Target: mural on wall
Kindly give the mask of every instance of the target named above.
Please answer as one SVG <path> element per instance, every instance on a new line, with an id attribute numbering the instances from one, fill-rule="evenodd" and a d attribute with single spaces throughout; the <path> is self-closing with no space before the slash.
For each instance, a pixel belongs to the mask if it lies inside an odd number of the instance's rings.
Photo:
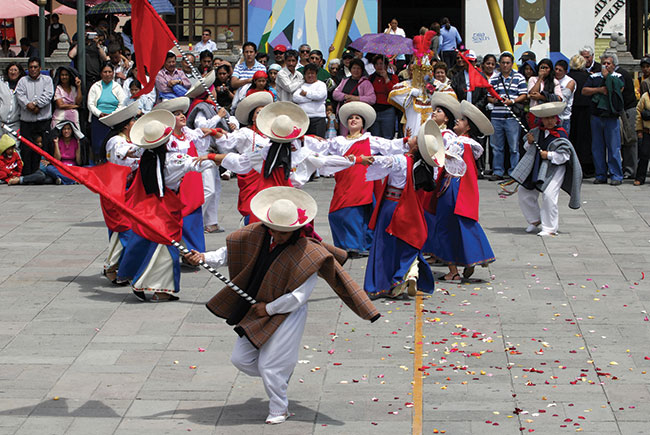
<path id="1" fill-rule="evenodd" d="M 548 0 L 518 0 L 515 4 L 514 15 L 516 19 L 516 23 L 514 29 L 513 47 L 515 59 L 519 59 L 522 53 L 529 50 L 535 52 L 538 60 L 549 56 L 550 46 L 550 9 Z"/>
<path id="2" fill-rule="evenodd" d="M 258 44 L 260 51 L 272 51 L 270 47 L 280 44 L 297 49 L 301 44 L 306 43 L 310 45 L 312 49 L 320 49 L 327 58 L 329 45 L 333 42 L 337 27 L 346 0 L 248 0 L 247 16 L 248 30 L 247 39 Z M 378 18 L 377 0 L 359 0 L 348 36 L 348 43 L 367 33 L 376 33 Z"/>

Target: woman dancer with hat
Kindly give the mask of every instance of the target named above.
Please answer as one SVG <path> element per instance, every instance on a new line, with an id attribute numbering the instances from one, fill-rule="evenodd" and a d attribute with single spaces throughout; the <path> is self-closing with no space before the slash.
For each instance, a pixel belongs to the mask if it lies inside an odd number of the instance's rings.
<path id="1" fill-rule="evenodd" d="M 308 307 L 307 302 L 316 284 L 318 276 L 322 277 L 349 308 L 362 318 L 373 322 L 379 318 L 380 314 L 364 292 L 341 266 L 346 259 L 345 252 L 304 235 L 302 229 L 315 218 L 317 205 L 313 198 L 305 192 L 291 187 L 271 187 L 258 193 L 250 203 L 251 210 L 260 222 L 246 226 L 228 235 L 226 246 L 216 251 L 200 254 L 194 250 L 187 259 L 197 264 L 200 259 L 216 268 L 228 265 L 231 280 L 258 301 L 252 306 L 226 286 L 205 305 L 213 314 L 226 320 L 229 325 L 236 325 L 235 330 L 239 335 L 230 360 L 241 371 L 250 376 L 261 377 L 269 399 L 269 413 L 266 419 L 267 424 L 282 424 L 289 416 L 287 391 L 289 380 L 297 364 L 301 340 L 306 322 Z"/>
<path id="2" fill-rule="evenodd" d="M 102 145 L 103 154 L 108 162 L 118 165 L 129 167 L 131 171 L 126 178 L 125 189 L 131 184 L 138 166 L 143 150 L 132 143 L 130 139 L 130 132 L 139 110 L 137 101 L 100 119 L 102 123 L 111 128 Z M 121 261 L 128 246 L 128 242 L 132 232 L 129 221 L 108 201 L 100 200 L 105 222 L 109 230 L 109 241 L 108 252 L 104 262 L 103 274 L 115 285 L 128 285 L 128 281 L 119 277 L 118 272 Z"/>
<path id="3" fill-rule="evenodd" d="M 577 210 L 580 206 L 580 197 L 582 170 L 576 153 L 565 130 L 561 127 L 560 115 L 566 106 L 566 102 L 548 102 L 531 107 L 530 113 L 535 116 L 537 126 L 528 133 L 524 147 L 527 151 L 511 174 L 512 178 L 521 184 L 518 194 L 520 208 L 528 224 L 526 232 L 531 233 L 537 230 L 540 223 L 542 227 L 537 236 L 557 236 L 559 224 L 558 199 L 560 188 L 570 195 L 569 207 Z M 540 191 L 542 195 L 542 203 L 541 208 L 538 202 Z M 534 141 L 539 147 L 534 146 Z"/>
<path id="4" fill-rule="evenodd" d="M 429 230 L 431 255 L 448 266 L 450 272 L 444 276 L 444 280 L 453 282 L 462 280 L 456 268 L 460 265 L 464 266 L 463 277 L 467 279 L 473 274 L 476 265 L 486 266 L 495 260 L 494 254 L 486 237 L 478 221 L 479 193 L 475 160 L 481 156 L 484 150 L 477 140 L 480 135 L 491 135 L 494 131 L 492 124 L 479 109 L 467 101 L 461 101 L 460 106 L 461 112 L 455 123 L 454 130 L 459 144 L 463 147 L 460 152 L 468 170 L 460 177 L 444 175 L 437 196 L 434 224 Z"/>
<path id="5" fill-rule="evenodd" d="M 372 242 L 372 232 L 368 227 L 373 208 L 373 194 L 375 183 L 366 179 L 366 167 L 358 164 L 334 174 L 336 182 L 330 206 L 328 218 L 335 246 L 346 250 L 352 257 L 367 256 Z M 339 113 L 340 122 L 345 124 L 349 133 L 347 136 L 339 136 L 323 141 L 307 138 L 305 142 L 308 148 L 334 156 L 361 156 L 402 154 L 408 150 L 408 138 L 391 140 L 372 135 L 367 131 L 376 119 L 376 112 L 369 104 L 362 102 L 350 102 L 341 106 Z"/>
<path id="6" fill-rule="evenodd" d="M 409 139 L 409 153 L 384 156 L 363 156 L 355 158 L 359 163 L 368 166 L 366 177 L 369 181 L 382 179 L 387 177 L 370 223 L 370 228 L 375 231 L 367 266 L 364 283 L 364 289 L 372 300 L 381 297 L 408 297 L 405 292 L 415 296 L 417 289 L 431 294 L 434 289 L 434 278 L 430 268 L 422 256 L 421 250 L 427 238 L 427 224 L 423 212 L 420 191 L 432 191 L 435 187 L 432 169 L 445 164 L 445 154 L 439 129 L 433 121 L 429 119 L 420 130 L 418 136 Z"/>
<path id="7" fill-rule="evenodd" d="M 164 220 L 168 229 L 175 233 L 175 237 L 178 241 L 182 217 L 181 213 L 184 206 L 177 193 L 183 178 L 188 172 L 202 172 L 215 164 L 210 161 L 198 161 L 199 157 L 192 157 L 182 152 L 167 152 L 167 145 L 172 135 L 177 118 L 168 110 L 155 110 L 138 119 L 131 129 L 130 135 L 133 143 L 144 149 L 139 168 L 131 187 L 127 193 L 127 204 L 134 208 L 149 206 L 148 212 L 155 213 L 160 222 Z M 180 292 L 180 266 L 178 250 L 172 246 L 159 244 L 155 234 L 144 237 L 135 229 L 129 241 L 129 247 L 125 253 L 117 276 L 127 278 L 131 281 L 134 294 L 141 300 L 147 300 L 145 292 L 152 293 L 151 301 L 168 301 L 179 300 L 174 294 Z M 211 155 L 215 162 L 219 159 Z"/>

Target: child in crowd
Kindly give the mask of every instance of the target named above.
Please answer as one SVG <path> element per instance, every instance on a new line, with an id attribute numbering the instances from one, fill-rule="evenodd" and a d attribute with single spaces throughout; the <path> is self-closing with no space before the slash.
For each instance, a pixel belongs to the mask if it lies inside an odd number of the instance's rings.
<path id="1" fill-rule="evenodd" d="M 153 109 L 154 103 L 154 98 L 152 98 L 151 94 L 146 94 L 139 97 L 134 97 L 142 88 L 141 82 L 134 78 L 129 85 L 129 97 L 124 101 L 124 105 L 127 106 L 136 101 L 138 101 L 139 115 L 145 114 L 149 112 Z"/>
<path id="2" fill-rule="evenodd" d="M 326 114 L 327 126 L 326 139 L 330 139 L 336 137 L 338 134 L 338 128 L 339 126 L 336 115 L 334 111 L 333 104 L 330 102 L 326 104 Z"/>
<path id="3" fill-rule="evenodd" d="M 14 139 L 5 133 L 0 139 L 0 184 L 17 184 L 22 171 L 23 164 L 21 159 L 16 150 L 16 143 Z"/>

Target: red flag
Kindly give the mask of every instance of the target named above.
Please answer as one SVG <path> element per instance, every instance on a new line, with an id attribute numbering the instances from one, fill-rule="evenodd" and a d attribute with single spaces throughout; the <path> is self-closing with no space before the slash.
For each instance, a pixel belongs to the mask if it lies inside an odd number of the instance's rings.
<path id="1" fill-rule="evenodd" d="M 491 96 L 492 96 L 500 101 L 503 101 L 501 97 L 494 88 L 489 82 L 482 74 L 465 56 L 462 51 L 458 51 L 458 53 L 461 57 L 468 65 L 469 80 L 470 84 L 468 91 L 473 91 L 477 88 L 486 88 Z"/>
<path id="2" fill-rule="evenodd" d="M 125 189 L 126 177 L 130 171 L 128 167 L 107 163 L 93 167 L 68 166 L 59 161 L 39 147 L 10 129 L 4 125 L 5 130 L 17 137 L 27 146 L 54 165 L 63 175 L 80 183 L 101 196 L 105 218 L 108 210 L 109 218 L 106 225 L 113 230 L 122 231 L 130 228 L 139 235 L 160 244 L 170 245 L 172 240 L 180 241 L 182 233 L 182 219 L 181 212 L 183 204 L 175 193 L 166 188 L 164 198 L 158 198 L 156 194 L 147 195 L 139 178 L 139 170 L 131 187 L 125 195 Z"/>
<path id="3" fill-rule="evenodd" d="M 154 88 L 156 75 L 164 65 L 166 55 L 174 45 L 176 38 L 165 23 L 147 0 L 131 0 L 131 14 L 134 49 L 138 66 L 138 79 L 144 86 L 136 96 L 146 95 Z"/>

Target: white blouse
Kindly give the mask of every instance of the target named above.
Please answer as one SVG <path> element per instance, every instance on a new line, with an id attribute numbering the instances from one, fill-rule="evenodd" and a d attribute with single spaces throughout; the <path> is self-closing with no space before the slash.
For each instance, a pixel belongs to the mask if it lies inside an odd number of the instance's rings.
<path id="1" fill-rule="evenodd" d="M 200 128 L 192 129 L 188 127 L 183 127 L 182 130 L 184 137 L 179 139 L 174 135 L 171 136 L 166 146 L 168 152 L 179 152 L 187 154 L 190 148 L 190 142 L 193 142 L 199 156 L 207 155 L 211 144 L 211 136 L 205 135 Z"/>
<path id="2" fill-rule="evenodd" d="M 106 155 L 107 161 L 118 165 L 130 167 L 131 171 L 134 172 L 139 167 L 139 161 L 144 149 L 137 146 L 128 141 L 122 134 L 119 134 L 109 139 L 106 145 Z M 136 157 L 130 157 L 126 155 L 131 151 L 136 151 Z"/>
<path id="3" fill-rule="evenodd" d="M 317 281 L 318 276 L 315 272 L 302 284 L 293 291 L 283 295 L 271 302 L 266 304 L 266 311 L 271 316 L 276 314 L 289 313 L 294 311 L 306 303 L 314 289 Z M 218 250 L 204 253 L 205 258 L 205 262 L 215 269 L 223 266 L 227 266 L 227 247 L 223 247 Z"/>
<path id="4" fill-rule="evenodd" d="M 366 179 L 368 181 L 373 181 L 383 179 L 384 177 L 388 177 L 387 181 L 388 185 L 400 189 L 404 189 L 407 179 L 407 157 L 403 154 L 394 154 L 396 155 L 382 156 L 374 156 L 374 162 L 367 168 Z"/>
<path id="5" fill-rule="evenodd" d="M 199 162 L 195 162 L 195 157 L 179 152 L 168 152 L 166 155 L 166 159 L 164 171 L 165 177 L 165 186 L 176 192 L 179 189 L 181 181 L 187 172 L 202 172 L 215 166 L 214 161 L 207 160 Z"/>
<path id="6" fill-rule="evenodd" d="M 362 140 L 369 139 L 370 145 L 370 152 L 374 155 L 385 155 L 402 154 L 408 151 L 409 147 L 407 143 L 404 142 L 403 138 L 395 139 L 387 139 L 371 135 L 368 131 L 359 137 L 353 138 L 348 138 L 344 136 L 338 136 L 328 139 L 322 141 L 305 135 L 305 146 L 319 153 L 328 153 L 332 155 L 344 156 L 355 143 Z"/>

